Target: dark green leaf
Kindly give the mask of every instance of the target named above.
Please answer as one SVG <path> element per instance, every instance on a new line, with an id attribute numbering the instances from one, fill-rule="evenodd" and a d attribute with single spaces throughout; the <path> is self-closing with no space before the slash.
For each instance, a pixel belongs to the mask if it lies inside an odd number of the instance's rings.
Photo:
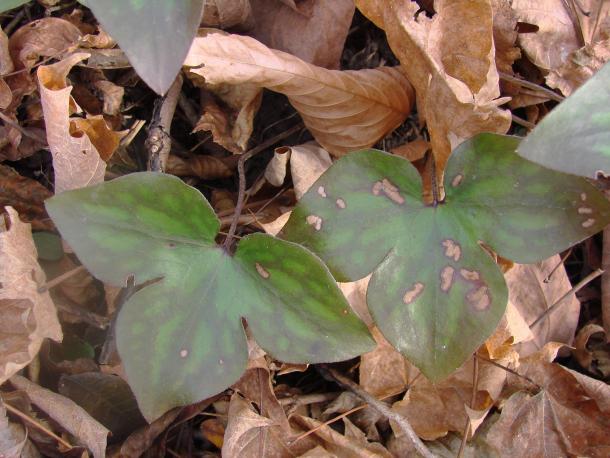
<path id="1" fill-rule="evenodd" d="M 32 235 L 38 254 L 38 259 L 46 261 L 59 261 L 64 255 L 64 253 L 61 238 L 54 233 L 43 231 L 39 232 L 34 232 Z"/>
<path id="2" fill-rule="evenodd" d="M 493 331 L 504 312 L 507 301 L 507 289 L 501 272 L 481 244 L 485 244 L 499 254 L 519 262 L 528 263 L 550 256 L 600 230 L 610 221 L 610 203 L 584 179 L 551 171 L 521 158 L 515 153 L 518 138 L 485 133 L 463 143 L 450 158 L 445 175 L 446 202 L 434 207 L 422 205 L 420 176 L 407 160 L 380 151 L 370 150 L 353 153 L 340 159 L 312 186 L 299 203 L 283 231 L 284 237 L 310 248 L 326 261 L 335 277 L 341 281 L 354 281 L 374 271 L 367 294 L 368 305 L 375 321 L 385 337 L 430 379 L 441 380 L 462 364 Z"/>
<path id="3" fill-rule="evenodd" d="M 568 98 L 551 111 L 522 142 L 517 152 L 523 157 L 552 169 L 568 173 L 596 178 L 599 172 L 610 175 L 610 64 L 608 63 Z"/>
<path id="4" fill-rule="evenodd" d="M 295 244 L 260 234 L 251 235 L 242 239 L 234 256 L 230 256 L 214 243 L 220 224 L 208 203 L 199 192 L 172 176 L 152 173 L 137 173 L 96 186 L 63 193 L 47 201 L 47 209 L 61 233 L 87 268 L 99 279 L 115 285 L 124 285 L 132 274 L 137 284 L 157 280 L 133 295 L 122 309 L 117 322 L 117 344 L 130 384 L 147 419 L 154 419 L 172 407 L 191 403 L 220 392 L 238 379 L 246 367 L 247 357 L 246 339 L 241 319 L 245 318 L 257 342 L 279 360 L 302 363 L 330 362 L 351 358 L 371 349 L 372 341 L 364 324 L 353 314 L 326 267 L 307 250 Z"/>
<path id="5" fill-rule="evenodd" d="M 200 23 L 203 5 L 203 0 L 95 0 L 85 2 L 102 26 L 118 43 L 129 59 L 135 70 L 149 86 L 159 94 L 164 94 L 169 88 L 180 70 Z"/>

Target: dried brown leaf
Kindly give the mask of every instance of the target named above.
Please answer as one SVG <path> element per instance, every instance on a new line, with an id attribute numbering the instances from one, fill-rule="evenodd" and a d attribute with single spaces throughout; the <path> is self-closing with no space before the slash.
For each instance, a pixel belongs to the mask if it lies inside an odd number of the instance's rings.
<path id="1" fill-rule="evenodd" d="M 186 159 L 174 155 L 170 155 L 168 160 L 167 169 L 167 173 L 173 174 L 179 176 L 193 176 L 207 180 L 212 180 L 230 177 L 233 175 L 236 166 L 235 161 L 231 161 L 213 156 L 205 155 L 194 155 Z"/>
<path id="2" fill-rule="evenodd" d="M 90 449 L 95 458 L 105 458 L 107 436 L 109 432 L 106 428 L 94 419 L 82 408 L 71 400 L 65 397 L 39 386 L 25 378 L 15 374 L 10 380 L 12 385 L 26 393 L 33 404 L 43 411 Z"/>
<path id="3" fill-rule="evenodd" d="M 310 2 L 312 8 L 310 15 L 304 15 L 287 5 L 280 5 L 277 0 L 251 0 L 255 25 L 250 34 L 264 44 L 274 49 L 286 52 L 315 65 L 331 69 L 338 69 L 341 56 L 355 9 L 353 0 L 314 0 Z"/>
<path id="4" fill-rule="evenodd" d="M 509 300 L 518 310 L 525 322 L 531 323 L 572 288 L 563 265 L 559 265 L 561 261 L 560 256 L 557 255 L 539 263 L 528 265 L 515 264 L 505 275 L 509 291 Z M 572 343 L 577 324 L 580 311 L 580 303 L 573 294 L 564 300 L 558 309 L 531 329 L 534 339 L 520 344 L 515 348 L 523 358 L 537 351 L 546 343 L 550 341 L 564 343 L 568 345 Z M 557 266 L 555 271 L 547 282 L 544 281 Z"/>
<path id="5" fill-rule="evenodd" d="M 512 65 L 521 55 L 519 48 L 515 46 L 518 36 L 516 29 L 517 25 L 517 18 L 509 0 L 491 0 L 493 15 L 493 36 L 494 40 L 496 65 L 499 71 L 512 74 Z"/>
<path id="6" fill-rule="evenodd" d="M 0 76 L 10 73 L 14 70 L 14 66 L 9 50 L 9 39 L 4 31 L 0 26 Z"/>
<path id="7" fill-rule="evenodd" d="M 240 25 L 247 23 L 251 16 L 252 9 L 250 0 L 205 0 L 201 22 L 201 27 L 216 27 L 221 29 L 225 29 Z"/>
<path id="8" fill-rule="evenodd" d="M 38 292 L 38 287 L 45 283 L 45 276 L 37 261 L 37 252 L 32 238 L 30 225 L 21 222 L 16 211 L 10 207 L 6 207 L 10 228 L 3 227 L 3 219 L 0 219 L 0 228 L 5 229 L 0 234 L 0 339 L 2 343 L 2 351 L 0 355 L 0 384 L 31 362 L 40 349 L 43 339 L 49 337 L 59 342 L 62 338 L 62 332 L 57 317 L 57 312 L 48 292 Z"/>
<path id="9" fill-rule="evenodd" d="M 14 424 L 10 424 L 6 415 L 6 410 L 1 400 L 0 401 L 0 457 L 7 458 L 20 458 L 22 455 L 22 451 L 26 443 L 27 439 L 21 426 Z"/>
<path id="10" fill-rule="evenodd" d="M 118 148 L 119 135 L 109 130 L 102 119 L 87 120 L 80 118 L 74 123 L 70 118 L 70 107 L 75 105 L 70 95 L 72 87 L 67 84 L 66 78 L 68 73 L 75 64 L 87 58 L 90 54 L 82 53 L 76 53 L 55 64 L 38 67 L 37 74 L 40 85 L 41 104 L 43 108 L 48 141 L 53 157 L 55 176 L 55 192 L 59 193 L 68 190 L 103 182 L 106 165 L 100 156 L 101 152 L 105 155 L 111 154 L 114 143 Z M 99 152 L 96 146 L 102 147 Z"/>
<path id="11" fill-rule="evenodd" d="M 507 99 L 499 99 L 499 79 L 495 61 L 495 51 L 493 39 L 493 13 L 489 0 L 441 0 L 434 3 L 437 14 L 429 20 L 424 13 L 416 16 L 419 6 L 416 2 L 399 0 L 356 0 L 356 6 L 370 19 L 385 30 L 390 46 L 401 62 L 405 73 L 416 90 L 418 114 L 427 123 L 433 152 L 435 156 L 440 183 L 446 162 L 452 150 L 463 141 L 482 131 L 504 133 L 508 130 L 511 120 L 510 112 L 498 108 Z"/>
<path id="12" fill-rule="evenodd" d="M 582 327 L 578 332 L 574 340 L 574 349 L 572 354 L 579 365 L 589 373 L 601 377 L 605 379 L 610 373 L 610 346 L 607 342 L 606 333 L 603 327 L 594 323 L 590 323 Z"/>
<path id="13" fill-rule="evenodd" d="M 225 83 L 234 85 L 247 83 L 254 84 L 285 94 L 303 118 L 305 124 L 319 143 L 332 154 L 341 155 L 349 151 L 369 147 L 388 132 L 400 125 L 409 113 L 412 103 L 411 87 L 400 71 L 393 68 L 383 68 L 355 71 L 335 71 L 316 67 L 288 54 L 270 49 L 252 38 L 233 35 L 225 36 L 215 33 L 195 39 L 185 62 L 186 66 L 191 67 L 190 72 L 203 76 L 209 84 Z"/>

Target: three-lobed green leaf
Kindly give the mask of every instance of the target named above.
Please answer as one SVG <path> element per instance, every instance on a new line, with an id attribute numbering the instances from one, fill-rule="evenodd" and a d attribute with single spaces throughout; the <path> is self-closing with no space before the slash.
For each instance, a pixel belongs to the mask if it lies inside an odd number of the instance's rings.
<path id="1" fill-rule="evenodd" d="M 91 9 L 97 19 L 108 33 L 115 39 L 140 77 L 157 93 L 163 94 L 168 90 L 181 68 L 200 23 L 203 5 L 203 0 L 88 0 L 83 3 Z"/>
<path id="2" fill-rule="evenodd" d="M 175 177 L 153 173 L 135 173 L 100 185 L 63 193 L 48 200 L 45 205 L 57 227 L 83 263 L 97 278 L 114 285 L 124 285 L 132 275 L 138 285 L 150 282 L 133 295 L 123 307 L 117 321 L 117 344 L 129 382 L 145 417 L 151 421 L 172 407 L 191 403 L 220 392 L 238 379 L 246 367 L 248 353 L 242 318 L 246 321 L 256 341 L 269 353 L 280 360 L 301 363 L 329 362 L 348 359 L 370 350 L 374 344 L 366 327 L 353 313 L 324 264 L 304 247 L 263 234 L 248 235 L 241 240 L 233 257 L 214 243 L 220 224 L 204 196 Z"/>
<path id="3" fill-rule="evenodd" d="M 518 153 L 525 158 L 555 170 L 593 178 L 597 178 L 598 172 L 610 175 L 610 63 L 606 63 L 602 68 L 581 87 L 549 113 L 525 139 L 518 148 Z"/>
<path id="4" fill-rule="evenodd" d="M 556 253 L 602 229 L 610 220 L 610 203 L 584 179 L 551 171 L 519 157 L 515 152 L 519 138 L 483 133 L 459 146 L 449 159 L 445 175 L 446 201 L 435 207 L 422 204 L 421 180 L 415 168 L 407 160 L 376 150 L 360 151 L 339 159 L 305 194 L 282 232 L 285 238 L 309 247 L 324 260 L 339 281 L 353 281 L 373 272 L 367 295 L 368 306 L 376 323 L 386 338 L 431 380 L 441 380 L 462 364 L 493 331 L 504 313 L 507 301 L 507 290 L 502 273 L 483 245 L 504 257 L 525 263 L 531 263 Z"/>

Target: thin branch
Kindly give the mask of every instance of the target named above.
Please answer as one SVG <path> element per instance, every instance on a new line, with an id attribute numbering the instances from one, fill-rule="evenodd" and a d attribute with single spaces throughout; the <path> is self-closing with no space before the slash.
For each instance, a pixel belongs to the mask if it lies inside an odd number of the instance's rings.
<path id="1" fill-rule="evenodd" d="M 515 376 L 523 379 L 530 383 L 540 390 L 542 387 L 527 376 L 520 374 L 516 371 L 500 364 L 492 360 L 479 355 L 475 353 L 475 358 L 484 361 L 497 367 Z"/>
<path id="2" fill-rule="evenodd" d="M 426 458 L 434 458 L 434 456 L 417 435 L 406 418 L 398 413 L 392 410 L 384 403 L 377 399 L 353 381 L 327 366 L 321 366 L 322 369 L 341 385 L 350 390 L 364 401 L 371 407 L 386 417 L 394 422 L 407 437 L 413 445 L 417 452 Z"/>
<path id="3" fill-rule="evenodd" d="M 244 166 L 245 162 L 252 157 L 257 154 L 272 146 L 276 143 L 286 138 L 302 129 L 303 125 L 299 123 L 291 128 L 261 143 L 243 154 L 240 158 L 237 165 L 239 180 L 239 184 L 238 199 L 235 208 L 233 219 L 223 246 L 228 253 L 231 242 L 234 237 L 244 204 L 246 188 L 246 180 Z"/>
<path id="4" fill-rule="evenodd" d="M 479 369 L 478 359 L 475 357 L 473 360 L 473 383 L 471 395 L 470 406 L 471 409 L 475 409 L 476 397 L 478 389 Z M 467 415 L 466 423 L 464 428 L 462 441 L 456 458 L 462 458 L 464 453 L 467 441 L 471 431 L 471 424 L 470 417 Z"/>
<path id="5" fill-rule="evenodd" d="M 38 293 L 43 293 L 56 286 L 60 284 L 64 281 L 81 272 L 87 270 L 82 265 L 75 268 L 65 272 L 42 285 L 38 289 Z"/>
<path id="6" fill-rule="evenodd" d="M 527 129 L 531 130 L 535 128 L 535 124 L 532 123 L 516 115 L 511 113 L 512 119 L 513 122 L 527 128 Z"/>
<path id="7" fill-rule="evenodd" d="M 543 279 L 543 283 L 549 283 L 551 279 L 551 278 L 554 274 L 559 268 L 559 267 L 563 265 L 566 260 L 570 255 L 572 252 L 572 248 L 570 248 L 557 264 L 545 278 Z"/>
<path id="8" fill-rule="evenodd" d="M 161 99 L 160 104 L 155 107 L 155 112 L 150 126 L 145 144 L 149 154 L 149 162 L 148 166 L 149 170 L 164 172 L 166 169 L 168 159 L 171 149 L 171 139 L 170 134 L 171 126 L 179 96 L 182 88 L 183 78 L 181 74 L 178 74 L 167 94 Z"/>
<path id="9" fill-rule="evenodd" d="M 591 273 L 582 280 L 569 291 L 563 295 L 563 296 L 547 309 L 537 318 L 529 325 L 531 329 L 558 308 L 565 299 L 571 295 L 576 293 L 589 283 L 604 273 L 603 269 L 597 269 Z"/>
<path id="10" fill-rule="evenodd" d="M 500 79 L 505 81 L 510 82 L 535 91 L 542 93 L 550 99 L 558 102 L 562 102 L 565 98 L 551 90 L 544 87 L 535 83 L 530 82 L 514 76 L 503 72 L 499 72 Z"/>
<path id="11" fill-rule="evenodd" d="M 60 437 L 35 420 L 9 404 L 5 402 L 3 404 L 7 411 L 12 413 L 30 424 L 37 429 L 41 431 L 54 439 L 68 450 L 72 449 L 73 447 L 71 444 Z"/>

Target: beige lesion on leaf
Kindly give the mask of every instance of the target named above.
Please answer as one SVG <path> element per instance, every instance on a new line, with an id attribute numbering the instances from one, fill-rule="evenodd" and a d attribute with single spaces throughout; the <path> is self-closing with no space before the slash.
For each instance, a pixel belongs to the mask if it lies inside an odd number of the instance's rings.
<path id="1" fill-rule="evenodd" d="M 258 262 L 254 264 L 258 273 L 262 278 L 267 279 L 270 277 L 270 273 L 260 264 Z"/>
<path id="2" fill-rule="evenodd" d="M 373 195 L 378 196 L 382 194 L 395 203 L 400 205 L 404 204 L 405 200 L 399 192 L 399 188 L 386 178 L 385 178 L 380 181 L 375 182 L 372 187 L 371 191 Z"/>
<path id="3" fill-rule="evenodd" d="M 407 290 L 403 297 L 403 302 L 407 305 L 412 303 L 420 296 L 424 289 L 424 284 L 420 282 L 415 282 L 409 290 Z"/>
<path id="4" fill-rule="evenodd" d="M 323 222 L 322 218 L 316 215 L 308 215 L 306 219 L 307 224 L 313 226 L 316 231 L 320 231 L 322 227 L 322 222 Z"/>
<path id="5" fill-rule="evenodd" d="M 461 248 L 460 244 L 455 241 L 451 239 L 447 239 L 443 240 L 442 245 L 444 248 L 444 253 L 447 258 L 453 259 L 456 263 L 461 257 Z"/>
<path id="6" fill-rule="evenodd" d="M 455 269 L 451 266 L 446 266 L 441 270 L 440 277 L 440 287 L 443 292 L 447 293 L 450 289 L 453 283 Z"/>

